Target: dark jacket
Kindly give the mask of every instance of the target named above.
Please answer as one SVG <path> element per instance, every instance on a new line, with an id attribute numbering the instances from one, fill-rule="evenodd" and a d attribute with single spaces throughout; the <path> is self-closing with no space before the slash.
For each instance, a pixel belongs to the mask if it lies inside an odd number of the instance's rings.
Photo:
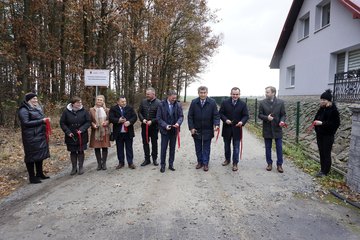
<path id="1" fill-rule="evenodd" d="M 138 111 L 138 117 L 140 121 L 144 126 L 146 124 L 142 123 L 144 119 L 151 120 L 152 122 L 151 126 L 156 127 L 157 127 L 157 109 L 161 102 L 159 99 L 155 98 L 154 100 L 150 101 L 146 100 L 148 99 L 143 99 L 140 104 Z"/>
<path id="2" fill-rule="evenodd" d="M 223 122 L 222 136 L 225 138 L 229 138 L 234 137 L 232 138 L 238 140 L 241 138 L 240 133 L 240 128 L 234 126 L 240 121 L 245 125 L 249 118 L 248 110 L 247 107 L 246 103 L 238 99 L 236 104 L 235 107 L 232 103 L 232 98 L 228 98 L 222 102 L 221 106 L 219 111 L 220 117 Z M 226 120 L 230 120 L 233 124 L 226 124 Z"/>
<path id="3" fill-rule="evenodd" d="M 315 116 L 314 120 L 317 120 L 322 121 L 322 125 L 316 126 L 315 125 L 315 130 L 318 135 L 330 136 L 335 135 L 336 132 L 340 125 L 340 118 L 338 110 L 334 103 L 329 107 L 320 107 Z"/>
<path id="4" fill-rule="evenodd" d="M 263 137 L 266 138 L 282 138 L 282 127 L 279 126 L 280 121 L 285 122 L 286 120 L 286 115 L 284 101 L 279 99 L 275 97 L 273 101 L 271 101 L 267 99 L 265 99 L 260 102 L 259 109 L 259 113 L 258 117 L 262 120 L 263 120 Z M 268 115 L 271 114 L 275 118 L 271 121 L 268 120 Z"/>
<path id="5" fill-rule="evenodd" d="M 116 105 L 110 108 L 109 117 L 110 122 L 113 123 L 113 130 L 114 138 L 117 139 L 121 136 L 120 135 L 123 123 L 119 123 L 119 119 L 123 116 L 126 120 L 130 122 L 130 124 L 127 129 L 127 133 L 132 139 L 135 135 L 134 130 L 134 124 L 137 120 L 137 117 L 135 112 L 133 108 L 128 105 L 125 106 L 123 111 L 123 115 L 122 116 L 121 111 L 119 105 Z"/>
<path id="6" fill-rule="evenodd" d="M 207 97 L 205 103 L 203 107 L 201 107 L 200 99 L 199 97 L 192 100 L 188 113 L 188 124 L 189 130 L 196 129 L 197 134 L 193 135 L 193 138 L 206 140 L 210 139 L 214 137 L 214 126 L 220 126 L 220 118 L 219 114 L 215 100 L 211 99 L 212 98 Z"/>
<path id="7" fill-rule="evenodd" d="M 32 162 L 41 161 L 45 159 L 50 157 L 49 148 L 48 144 L 46 140 L 46 126 L 43 120 L 45 117 L 41 109 L 31 107 L 28 103 L 24 101 L 20 106 L 18 112 L 18 116 L 21 124 L 22 136 L 22 141 L 23 143 L 25 156 L 24 161 L 28 163 L 28 162 Z"/>
<path id="8" fill-rule="evenodd" d="M 73 111 L 71 102 L 69 103 L 66 108 L 63 112 L 60 121 L 60 125 L 65 134 L 65 142 L 67 146 L 68 151 L 81 151 L 87 149 L 88 137 L 88 129 L 91 124 L 91 120 L 89 112 L 82 108 L 77 111 Z M 81 147 L 80 144 L 80 140 L 77 133 L 77 129 L 81 131 Z M 69 137 L 69 133 L 73 133 L 74 137 Z"/>
<path id="9" fill-rule="evenodd" d="M 173 125 L 177 123 L 178 123 L 180 127 L 183 121 L 183 111 L 180 102 L 176 101 L 173 105 L 173 113 L 171 117 L 170 112 L 169 105 L 167 99 L 161 102 L 158 108 L 157 113 L 157 119 L 159 126 L 161 135 L 162 134 L 176 133 L 176 129 L 172 128 L 170 131 L 165 128 L 169 125 Z"/>

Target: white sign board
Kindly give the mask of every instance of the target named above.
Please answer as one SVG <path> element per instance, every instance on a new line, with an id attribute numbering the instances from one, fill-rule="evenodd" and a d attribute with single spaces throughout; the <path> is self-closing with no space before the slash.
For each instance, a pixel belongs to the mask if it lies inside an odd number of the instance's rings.
<path id="1" fill-rule="evenodd" d="M 85 69 L 84 72 L 85 86 L 104 86 L 108 87 L 109 85 L 109 70 L 105 69 Z"/>

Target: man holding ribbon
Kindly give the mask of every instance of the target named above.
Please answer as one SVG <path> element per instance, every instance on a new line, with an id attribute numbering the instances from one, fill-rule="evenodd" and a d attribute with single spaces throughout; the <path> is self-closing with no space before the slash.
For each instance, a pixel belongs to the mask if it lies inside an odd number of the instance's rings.
<path id="1" fill-rule="evenodd" d="M 109 115 L 109 119 L 112 124 L 113 122 L 113 132 L 116 143 L 117 151 L 117 155 L 119 164 L 115 169 L 120 169 L 124 167 L 125 161 L 125 156 L 124 147 L 126 150 L 126 158 L 130 169 L 135 169 L 136 167 L 133 162 L 133 139 L 135 136 L 134 125 L 137 120 L 136 114 L 134 110 L 131 106 L 127 105 L 127 102 L 125 96 L 120 96 L 117 101 L 117 105 L 110 108 Z"/>
<path id="2" fill-rule="evenodd" d="M 240 89 L 237 87 L 232 87 L 230 95 L 232 96 L 229 98 L 224 100 L 222 103 L 219 111 L 220 117 L 223 122 L 222 135 L 224 142 L 225 161 L 221 165 L 225 166 L 229 165 L 231 161 L 231 141 L 232 139 L 233 150 L 233 154 L 232 158 L 233 164 L 232 170 L 237 172 L 240 153 L 240 142 L 242 142 L 242 128 L 246 123 L 249 118 L 248 109 L 246 103 L 240 100 Z M 241 149 L 242 152 L 242 146 Z"/>
<path id="3" fill-rule="evenodd" d="M 166 153 L 169 145 L 169 168 L 171 171 L 175 171 L 174 164 L 173 166 L 175 155 L 176 139 L 178 136 L 178 146 L 180 146 L 180 126 L 183 121 L 183 112 L 181 104 L 177 100 L 177 93 L 173 90 L 169 90 L 167 95 L 167 99 L 161 102 L 158 108 L 157 113 L 157 120 L 159 125 L 161 136 L 161 152 L 160 157 L 161 161 L 160 166 L 161 164 L 160 172 L 164 173 L 166 164 Z"/>
<path id="4" fill-rule="evenodd" d="M 138 113 L 138 117 L 141 123 L 141 130 L 143 147 L 145 159 L 141 166 L 145 166 L 151 163 L 150 158 L 150 140 L 151 142 L 151 155 L 154 165 L 156 166 L 158 165 L 157 161 L 158 153 L 158 134 L 159 130 L 158 127 L 158 123 L 156 119 L 156 115 L 158 107 L 161 101 L 157 99 L 155 93 L 155 89 L 151 87 L 146 89 L 146 98 L 142 100 L 139 106 Z"/>
<path id="5" fill-rule="evenodd" d="M 189 129 L 194 140 L 197 159 L 196 169 L 203 168 L 204 172 L 209 170 L 208 163 L 209 165 L 211 146 L 211 141 L 214 136 L 214 131 L 219 132 L 220 118 L 219 114 L 215 100 L 208 97 L 208 88 L 205 86 L 200 86 L 198 89 L 198 93 L 199 97 L 192 100 L 188 113 L 188 123 Z"/>
<path id="6" fill-rule="evenodd" d="M 287 126 L 285 122 L 286 116 L 284 101 L 276 98 L 276 88 L 272 86 L 265 87 L 265 99 L 260 102 L 259 109 L 259 113 L 258 117 L 263 121 L 263 135 L 265 143 L 265 149 L 267 165 L 266 170 L 271 172 L 272 168 L 272 143 L 272 139 L 275 139 L 277 159 L 277 168 L 278 172 L 283 173 L 283 169 L 282 166 L 283 162 L 282 143 L 282 128 Z"/>

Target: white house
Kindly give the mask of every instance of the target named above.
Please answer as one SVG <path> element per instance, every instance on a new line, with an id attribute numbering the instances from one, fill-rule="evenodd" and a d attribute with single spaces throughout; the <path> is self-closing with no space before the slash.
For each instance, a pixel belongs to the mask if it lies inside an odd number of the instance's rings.
<path id="1" fill-rule="evenodd" d="M 327 88 L 333 89 L 334 79 L 336 73 L 340 73 L 347 72 L 351 70 L 360 69 L 360 0 L 293 0 L 293 2 L 284 25 L 270 64 L 270 68 L 275 69 L 279 69 L 280 79 L 278 92 L 280 96 L 320 95 Z M 360 76 L 356 77 L 360 80 Z"/>

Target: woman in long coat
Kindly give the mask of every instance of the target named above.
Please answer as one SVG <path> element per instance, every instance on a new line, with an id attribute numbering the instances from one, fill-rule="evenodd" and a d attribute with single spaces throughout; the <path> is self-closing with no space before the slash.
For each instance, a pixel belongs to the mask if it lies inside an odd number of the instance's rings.
<path id="1" fill-rule="evenodd" d="M 41 183 L 41 179 L 46 179 L 50 177 L 44 175 L 43 170 L 43 160 L 50 157 L 49 146 L 47 141 L 46 130 L 46 122 L 50 122 L 50 118 L 46 118 L 43 112 L 41 107 L 38 103 L 37 95 L 34 93 L 26 93 L 24 100 L 21 104 L 18 111 L 18 115 L 21 123 L 22 134 L 22 138 L 24 149 L 25 156 L 24 160 L 26 165 L 29 176 L 30 183 Z M 36 176 L 35 174 L 34 164 L 36 169 Z"/>
<path id="2" fill-rule="evenodd" d="M 72 164 L 72 170 L 70 174 L 73 175 L 77 173 L 80 175 L 84 173 L 83 167 L 84 159 L 84 152 L 87 148 L 88 138 L 88 131 L 87 131 L 90 126 L 91 121 L 89 112 L 85 110 L 82 104 L 81 98 L 77 97 L 73 97 L 70 102 L 67 106 L 62 115 L 60 119 L 60 125 L 65 134 L 65 142 L 67 146 L 67 150 L 71 152 L 70 157 Z M 77 162 L 79 166 L 79 169 L 77 169 Z"/>
<path id="3" fill-rule="evenodd" d="M 110 147 L 110 143 L 109 136 L 110 132 L 109 125 L 109 110 L 106 106 L 105 102 L 105 98 L 103 95 L 99 95 L 96 97 L 95 106 L 91 108 L 90 107 L 91 125 L 90 148 L 94 148 L 96 158 L 98 163 L 97 170 L 107 170 L 106 163 L 108 152 L 108 147 Z M 102 148 L 102 153 L 100 152 Z"/>

